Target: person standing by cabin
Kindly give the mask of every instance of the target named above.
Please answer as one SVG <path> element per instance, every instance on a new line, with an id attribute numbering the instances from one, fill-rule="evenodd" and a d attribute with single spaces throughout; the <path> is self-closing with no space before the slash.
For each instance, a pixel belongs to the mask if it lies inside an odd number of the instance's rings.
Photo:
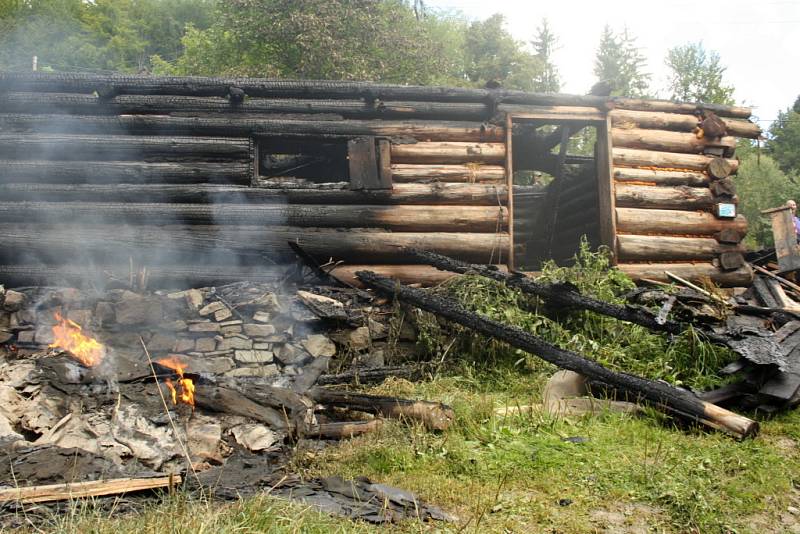
<path id="1" fill-rule="evenodd" d="M 787 200 L 786 204 L 791 210 L 794 226 L 795 231 L 798 242 L 800 243 L 800 218 L 798 218 L 796 213 L 797 211 L 797 203 L 793 200 Z"/>

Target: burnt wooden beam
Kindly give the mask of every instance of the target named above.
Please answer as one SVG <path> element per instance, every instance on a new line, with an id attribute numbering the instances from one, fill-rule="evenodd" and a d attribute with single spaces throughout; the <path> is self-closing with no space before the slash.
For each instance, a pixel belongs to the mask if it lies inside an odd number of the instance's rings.
<path id="1" fill-rule="evenodd" d="M 88 165 L 83 161 L 76 161 L 31 159 L 19 160 L 0 159 L 0 183 L 33 184 L 63 184 L 74 187 L 85 184 L 137 184 L 128 187 L 140 188 L 142 184 L 195 184 L 216 183 L 250 185 L 252 178 L 252 172 L 249 160 L 215 162 L 211 161 L 154 162 L 140 161 L 105 161 L 99 165 Z"/>
<path id="2" fill-rule="evenodd" d="M 509 226 L 507 208 L 499 206 L 434 206 L 396 205 L 392 206 L 362 205 L 356 208 L 348 205 L 301 204 L 286 204 L 278 198 L 273 203 L 243 204 L 222 204 L 99 202 L 34 202 L 28 201 L 0 202 L 0 222 L 22 222 L 31 221 L 54 223 L 68 221 L 72 223 L 101 223 L 116 222 L 134 225 L 143 222 L 150 224 L 201 225 L 219 226 L 236 225 L 289 225 L 299 227 L 332 228 L 381 228 L 397 231 L 494 233 Z"/>
<path id="3" fill-rule="evenodd" d="M 0 171 L 0 198 L 7 201 L 88 202 L 95 203 L 128 202 L 213 204 L 217 203 L 246 204 L 274 203 L 340 205 L 392 205 L 399 204 L 497 206 L 504 205 L 507 198 L 507 188 L 503 185 L 466 184 L 445 183 L 435 184 L 395 184 L 392 190 L 350 191 L 346 184 L 328 184 L 318 187 L 246 186 L 198 183 L 190 185 L 176 184 L 98 184 L 76 183 L 55 184 L 47 183 L 3 183 L 2 171 Z"/>
<path id="4" fill-rule="evenodd" d="M 202 160 L 250 160 L 250 140 L 243 138 L 239 139 L 204 137 L 135 136 L 119 135 L 52 134 L 0 134 L 0 158 L 17 159 L 27 159 L 34 155 L 37 159 L 52 160 L 92 160 L 96 159 L 146 161 L 150 158 L 157 158 L 161 161 L 179 161 L 187 159 Z"/>
<path id="5" fill-rule="evenodd" d="M 644 310 L 611 304 L 582 294 L 573 286 L 562 284 L 542 284 L 522 274 L 502 272 L 490 266 L 465 263 L 443 255 L 411 248 L 407 253 L 418 260 L 429 264 L 442 270 L 465 274 L 471 272 L 497 281 L 526 293 L 543 299 L 554 307 L 573 309 L 585 309 L 596 313 L 643 326 L 653 330 L 677 334 L 686 329 L 686 325 L 672 321 L 659 322 L 654 314 Z"/>
<path id="6" fill-rule="evenodd" d="M 385 417 L 393 418 L 408 419 L 420 422 L 429 429 L 438 430 L 446 430 L 451 425 L 455 418 L 455 414 L 449 406 L 436 402 L 411 400 L 394 397 L 370 395 L 317 387 L 310 390 L 308 394 L 314 401 L 327 406 L 338 407 L 375 414 Z"/>
<path id="7" fill-rule="evenodd" d="M 500 340 L 534 355 L 561 368 L 582 374 L 592 381 L 605 385 L 617 391 L 651 403 L 669 413 L 728 433 L 738 438 L 750 437 L 757 434 L 759 426 L 757 422 L 699 399 L 691 392 L 676 388 L 663 382 L 654 381 L 626 373 L 615 372 L 592 360 L 550 344 L 518 328 L 494 321 L 467 310 L 454 301 L 433 295 L 426 291 L 400 285 L 395 281 L 367 271 L 362 271 L 357 274 L 364 284 L 385 294 L 485 335 Z"/>
<path id="8" fill-rule="evenodd" d="M 195 267 L 197 258 L 215 259 L 215 264 L 231 256 L 269 257 L 277 261 L 293 261 L 294 255 L 286 242 L 296 239 L 307 253 L 324 261 L 332 257 L 354 263 L 363 262 L 366 257 L 373 263 L 415 263 L 414 259 L 403 253 L 402 248 L 411 247 L 431 250 L 467 261 L 486 263 L 498 258 L 497 251 L 508 247 L 508 235 L 488 233 L 424 232 L 397 232 L 368 229 L 341 230 L 274 226 L 267 228 L 262 226 L 152 225 L 120 225 L 114 224 L 66 225 L 62 222 L 54 224 L 0 223 L 0 258 L 13 257 L 15 262 L 26 263 L 62 264 L 90 258 L 109 264 L 132 256 L 145 265 L 171 264 Z"/>
<path id="9" fill-rule="evenodd" d="M 283 137 L 368 136 L 407 138 L 417 138 L 434 141 L 447 141 L 502 142 L 505 136 L 504 128 L 480 122 L 412 120 L 407 121 L 387 120 L 309 120 L 237 117 L 182 117 L 159 115 L 129 115 L 107 116 L 51 114 L 9 114 L 0 114 L 0 131 L 11 133 L 119 135 L 124 134 L 151 134 L 155 131 L 162 135 L 183 135 L 233 137 L 268 136 L 279 135 Z"/>
<path id="10" fill-rule="evenodd" d="M 279 80 L 248 78 L 164 77 L 117 75 L 101 75 L 70 73 L 29 73 L 5 72 L 0 74 L 0 91 L 33 91 L 79 93 L 90 94 L 101 89 L 110 97 L 125 94 L 160 94 L 228 97 L 232 86 L 240 89 L 250 97 L 345 99 L 361 96 L 366 99 L 448 102 L 486 102 L 491 99 L 508 103 L 547 106 L 585 106 L 606 108 L 607 98 L 588 95 L 573 95 L 546 93 L 532 93 L 514 90 L 459 88 L 436 86 L 395 85 L 345 81 Z"/>

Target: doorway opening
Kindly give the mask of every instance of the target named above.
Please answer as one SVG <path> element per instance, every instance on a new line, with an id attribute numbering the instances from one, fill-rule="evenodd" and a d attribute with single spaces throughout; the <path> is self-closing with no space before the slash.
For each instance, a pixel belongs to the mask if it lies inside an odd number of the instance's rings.
<path id="1" fill-rule="evenodd" d="M 581 240 L 585 238 L 593 250 L 603 243 L 603 217 L 611 217 L 603 208 L 601 200 L 604 195 L 603 180 L 608 180 L 606 121 L 564 120 L 514 116 L 511 120 L 512 130 L 513 209 L 514 217 L 514 267 L 524 271 L 539 271 L 543 262 L 553 259 L 560 265 L 569 265 L 579 249 Z"/>

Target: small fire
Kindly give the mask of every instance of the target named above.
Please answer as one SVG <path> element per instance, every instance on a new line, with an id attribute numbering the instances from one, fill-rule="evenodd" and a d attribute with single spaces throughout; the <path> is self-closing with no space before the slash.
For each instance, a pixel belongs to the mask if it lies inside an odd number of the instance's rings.
<path id="1" fill-rule="evenodd" d="M 179 402 L 190 405 L 194 409 L 195 404 L 194 395 L 196 388 L 192 379 L 184 377 L 185 364 L 174 357 L 158 359 L 157 362 L 161 365 L 174 370 L 179 376 L 177 388 L 169 378 L 165 382 L 170 391 L 172 401 L 176 406 Z"/>
<path id="2" fill-rule="evenodd" d="M 86 366 L 90 367 L 98 365 L 104 357 L 106 351 L 104 346 L 96 340 L 83 334 L 82 327 L 73 321 L 62 317 L 60 313 L 56 312 L 55 317 L 57 324 L 53 326 L 54 342 L 48 346 L 51 348 L 59 348 L 68 352 Z"/>

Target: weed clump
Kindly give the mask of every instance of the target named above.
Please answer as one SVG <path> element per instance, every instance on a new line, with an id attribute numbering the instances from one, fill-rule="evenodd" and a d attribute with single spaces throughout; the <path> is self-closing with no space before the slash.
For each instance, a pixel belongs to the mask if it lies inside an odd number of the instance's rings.
<path id="1" fill-rule="evenodd" d="M 593 359 L 614 370 L 698 389 L 707 389 L 722 384 L 717 370 L 736 358 L 730 350 L 706 342 L 691 328 L 677 337 L 654 333 L 643 327 L 584 310 L 548 310 L 544 302 L 489 279 L 475 275 L 466 275 L 452 279 L 437 289 L 440 293 L 456 299 L 467 308 L 491 319 L 516 326 L 550 343 Z M 420 331 L 419 342 L 432 358 L 443 361 L 456 355 L 461 359 L 486 371 L 509 366 L 522 367 L 532 373 L 551 373 L 553 366 L 522 351 L 459 326 L 441 322 L 431 314 L 420 313 L 416 320 Z M 621 304 L 625 302 L 624 295 L 636 286 L 624 273 L 611 267 L 608 250 L 592 251 L 584 240 L 572 266 L 558 266 L 551 262 L 544 265 L 539 280 L 547 283 L 566 282 L 576 285 L 583 293 L 608 302 Z"/>

